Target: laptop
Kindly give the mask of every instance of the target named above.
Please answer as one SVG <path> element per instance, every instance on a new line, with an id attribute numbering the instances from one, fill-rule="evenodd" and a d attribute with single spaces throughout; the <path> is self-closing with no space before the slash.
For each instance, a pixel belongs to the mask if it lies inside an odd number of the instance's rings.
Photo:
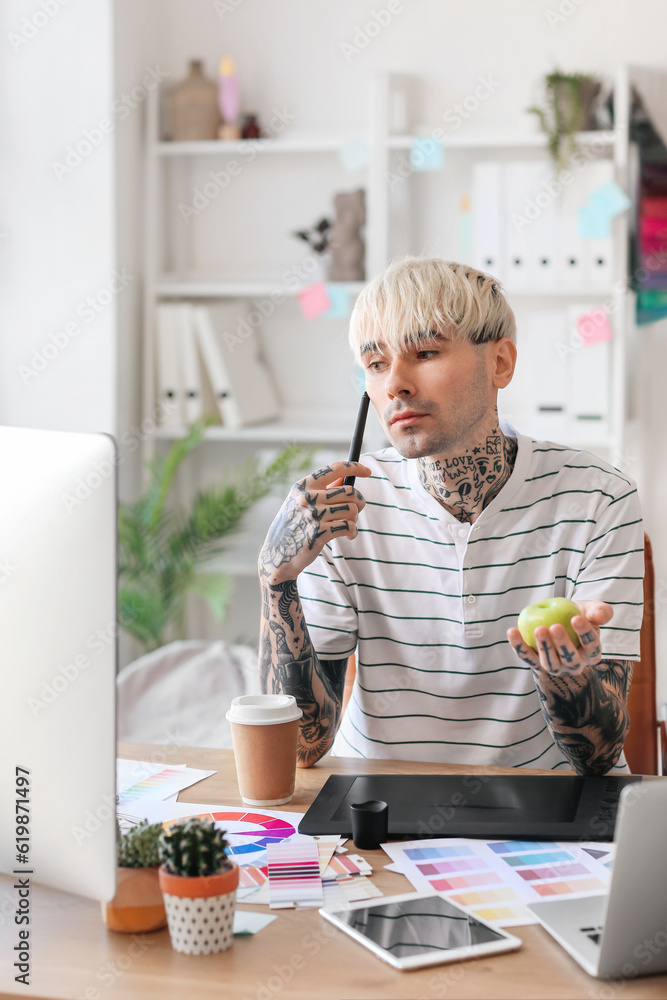
<path id="1" fill-rule="evenodd" d="M 590 975 L 598 978 L 621 977 L 625 980 L 667 971 L 667 864 L 665 860 L 665 848 L 667 832 L 667 780 L 655 779 L 632 785 L 622 791 L 615 835 L 616 851 L 609 894 L 571 900 L 565 898 L 533 903 L 528 905 L 541 924 Z"/>

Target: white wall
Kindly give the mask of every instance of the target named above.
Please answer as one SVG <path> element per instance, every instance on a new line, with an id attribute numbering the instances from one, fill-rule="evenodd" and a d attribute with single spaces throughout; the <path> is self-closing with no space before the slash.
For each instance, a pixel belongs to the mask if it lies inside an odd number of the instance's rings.
<path id="1" fill-rule="evenodd" d="M 42 4 L 7 0 L 0 5 L 0 34 L 3 46 L 0 116 L 2 159 L 0 166 L 0 423 L 82 431 L 115 431 L 116 301 L 124 293 L 110 288 L 116 265 L 114 246 L 114 135 L 102 131 L 101 122 L 112 117 L 111 0 L 92 0 L 64 5 L 58 0 Z"/>

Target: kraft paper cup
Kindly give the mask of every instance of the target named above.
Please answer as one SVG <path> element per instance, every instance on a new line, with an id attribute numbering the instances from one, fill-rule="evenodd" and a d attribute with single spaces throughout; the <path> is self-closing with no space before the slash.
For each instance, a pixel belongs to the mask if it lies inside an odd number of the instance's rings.
<path id="1" fill-rule="evenodd" d="M 244 695 L 234 699 L 226 715 L 231 727 L 239 790 L 244 803 L 256 806 L 274 806 L 287 803 L 292 799 L 295 785 L 297 741 L 301 711 L 292 695 Z"/>

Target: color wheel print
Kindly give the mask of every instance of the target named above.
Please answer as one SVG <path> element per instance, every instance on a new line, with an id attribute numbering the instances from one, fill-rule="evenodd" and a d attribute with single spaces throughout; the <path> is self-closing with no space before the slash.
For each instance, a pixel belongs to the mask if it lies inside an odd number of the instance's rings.
<path id="1" fill-rule="evenodd" d="M 253 812 L 238 812 L 227 811 L 211 813 L 214 822 L 224 824 L 227 834 L 233 837 L 231 844 L 233 854 L 240 855 L 266 849 L 269 844 L 276 844 L 296 834 L 296 828 L 284 820 L 272 817 L 265 814 Z M 242 829 L 236 829 L 237 823 Z M 239 843 L 239 838 L 245 839 Z"/>
<path id="2" fill-rule="evenodd" d="M 230 843 L 231 853 L 237 855 L 256 853 L 265 850 L 268 845 L 278 843 L 293 836 L 296 832 L 295 827 L 286 821 L 266 814 L 255 812 L 226 810 L 212 812 L 205 814 L 196 814 L 206 818 L 210 818 L 225 831 Z"/>

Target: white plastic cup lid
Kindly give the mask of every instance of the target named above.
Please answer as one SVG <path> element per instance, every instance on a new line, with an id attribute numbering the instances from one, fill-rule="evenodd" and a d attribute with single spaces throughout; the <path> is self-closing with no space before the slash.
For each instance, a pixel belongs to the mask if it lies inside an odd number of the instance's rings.
<path id="1" fill-rule="evenodd" d="M 232 702 L 230 708 L 226 714 L 227 721 L 237 724 L 256 725 L 271 725 L 292 722 L 301 718 L 302 710 L 297 706 L 295 698 L 289 695 L 281 695 L 267 694 L 265 695 L 247 695 L 236 697 Z"/>

